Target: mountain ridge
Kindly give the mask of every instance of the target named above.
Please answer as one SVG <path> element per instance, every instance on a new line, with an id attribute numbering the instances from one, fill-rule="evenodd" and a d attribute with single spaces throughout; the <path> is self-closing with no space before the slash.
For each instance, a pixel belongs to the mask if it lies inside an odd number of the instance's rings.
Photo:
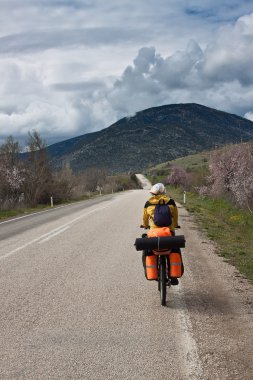
<path id="1" fill-rule="evenodd" d="M 197 152 L 225 144 L 253 140 L 253 122 L 236 115 L 221 111 L 194 103 L 173 104 L 150 108 L 138 112 L 133 116 L 125 117 L 108 127 L 99 131 L 82 135 L 51 145 L 47 149 L 54 168 L 61 168 L 67 161 L 74 171 L 79 171 L 92 167 L 102 167 L 113 173 L 117 173 L 143 170 L 149 166 Z"/>

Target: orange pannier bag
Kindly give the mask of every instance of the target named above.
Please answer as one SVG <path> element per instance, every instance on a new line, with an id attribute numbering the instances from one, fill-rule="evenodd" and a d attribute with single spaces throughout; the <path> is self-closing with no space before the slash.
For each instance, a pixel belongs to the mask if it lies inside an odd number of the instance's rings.
<path id="1" fill-rule="evenodd" d="M 170 277 L 174 277 L 178 278 L 182 277 L 183 273 L 183 267 L 182 258 L 180 252 L 173 252 L 173 248 L 172 250 L 168 250 L 164 249 L 165 250 L 156 251 L 152 251 L 156 254 L 160 254 L 167 255 L 169 259 L 169 272 Z M 149 230 L 147 234 L 149 238 L 154 237 L 159 237 L 172 236 L 172 234 L 169 228 L 167 227 L 162 227 L 160 228 L 154 228 Z"/>
<path id="2" fill-rule="evenodd" d="M 146 276 L 147 280 L 157 280 L 158 278 L 157 260 L 157 256 L 156 255 L 152 255 L 150 256 L 146 256 L 145 261 L 146 259 L 146 266 L 145 268 L 146 272 Z"/>
<path id="3" fill-rule="evenodd" d="M 153 254 L 154 255 L 146 256 L 146 278 L 149 280 L 157 280 L 158 278 L 157 259 L 157 255 Z M 160 228 L 154 228 L 149 230 L 147 234 L 148 238 L 163 236 L 171 236 L 171 232 L 169 228 L 167 227 L 164 227 Z"/>
<path id="4" fill-rule="evenodd" d="M 183 274 L 183 267 L 181 255 L 179 252 L 172 252 L 169 254 L 170 270 L 170 277 L 175 278 L 180 278 Z"/>

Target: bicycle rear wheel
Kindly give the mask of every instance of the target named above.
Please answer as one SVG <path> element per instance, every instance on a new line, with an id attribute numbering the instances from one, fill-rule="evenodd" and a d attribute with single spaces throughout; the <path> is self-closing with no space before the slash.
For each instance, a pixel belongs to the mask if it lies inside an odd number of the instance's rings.
<path id="1" fill-rule="evenodd" d="M 166 260 L 164 256 L 160 256 L 159 275 L 159 287 L 160 293 L 161 305 L 164 306 L 166 305 Z"/>

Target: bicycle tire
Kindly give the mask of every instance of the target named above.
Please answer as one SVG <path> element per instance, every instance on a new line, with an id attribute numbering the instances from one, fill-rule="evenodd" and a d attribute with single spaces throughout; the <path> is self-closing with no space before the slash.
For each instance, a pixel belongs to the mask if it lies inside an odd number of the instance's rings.
<path id="1" fill-rule="evenodd" d="M 166 260 L 164 256 L 160 256 L 159 274 L 160 292 L 161 305 L 164 306 L 166 305 Z"/>

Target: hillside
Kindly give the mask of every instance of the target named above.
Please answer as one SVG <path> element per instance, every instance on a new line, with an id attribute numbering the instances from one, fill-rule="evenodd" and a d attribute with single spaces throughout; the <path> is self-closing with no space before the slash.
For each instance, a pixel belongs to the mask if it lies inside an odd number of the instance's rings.
<path id="1" fill-rule="evenodd" d="M 252 180 L 249 175 L 245 175 L 245 182 L 242 180 L 239 185 L 242 190 L 239 197 L 232 187 L 227 190 L 228 183 L 225 180 L 223 184 L 219 181 L 219 186 L 214 193 L 203 193 L 199 194 L 198 188 L 207 185 L 211 191 L 212 186 L 211 182 L 206 182 L 206 178 L 211 175 L 214 180 L 214 172 L 209 172 L 208 161 L 213 154 L 217 155 L 221 161 L 224 148 L 220 149 L 205 151 L 163 163 L 148 169 L 146 173 L 153 183 L 160 182 L 166 183 L 166 181 L 173 170 L 173 165 L 178 168 L 185 169 L 189 177 L 181 177 L 181 184 L 179 181 L 176 186 L 170 183 L 167 186 L 167 193 L 174 199 L 180 203 L 186 202 L 184 206 L 195 216 L 195 221 L 199 224 L 199 228 L 204 230 L 208 237 L 215 242 L 217 252 L 236 267 L 253 282 L 253 217 L 251 203 L 252 205 L 252 191 L 247 190 L 252 186 Z M 230 180 L 236 177 L 236 171 L 240 170 L 245 170 L 246 164 L 237 160 L 241 166 L 235 167 L 233 162 L 228 160 L 227 164 Z M 246 143 L 235 145 L 229 145 L 225 146 L 225 151 L 232 150 L 237 147 L 241 149 L 245 152 L 251 152 L 252 157 L 253 140 Z M 241 201 L 242 193 L 244 200 L 247 196 L 247 200 L 243 205 Z M 250 174 L 250 164 L 247 168 Z M 186 191 L 186 198 L 184 198 L 184 191 Z M 180 175 L 177 177 L 180 181 Z"/>
<path id="2" fill-rule="evenodd" d="M 103 167 L 114 173 L 142 170 L 150 166 L 201 151 L 225 144 L 251 140 L 253 139 L 253 123 L 238 116 L 196 104 L 172 104 L 148 109 L 138 112 L 135 116 L 124 118 L 107 128 L 97 132 L 84 135 L 49 146 L 48 151 L 54 167 L 61 167 L 64 162 L 68 162 L 76 172 L 90 167 Z"/>

